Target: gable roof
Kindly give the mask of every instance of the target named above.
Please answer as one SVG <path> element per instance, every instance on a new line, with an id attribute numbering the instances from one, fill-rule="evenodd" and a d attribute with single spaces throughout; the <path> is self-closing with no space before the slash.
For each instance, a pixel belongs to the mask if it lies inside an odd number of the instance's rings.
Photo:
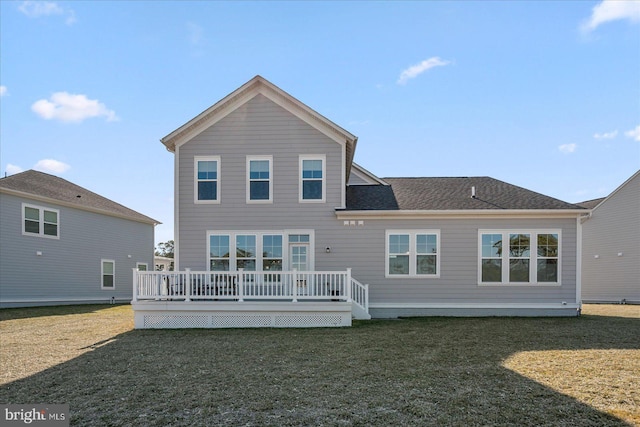
<path id="1" fill-rule="evenodd" d="M 583 210 L 584 208 L 489 177 L 437 177 L 435 178 L 382 178 L 389 186 L 371 185 L 350 186 L 347 190 L 347 205 L 346 210 L 427 211 L 476 210 Z M 475 197 L 472 197 L 472 187 L 475 187 Z"/>
<path id="2" fill-rule="evenodd" d="M 596 199 L 584 201 L 576 204 L 580 206 L 587 209 L 592 209 L 599 205 L 600 203 L 606 199 L 606 197 L 602 197 Z"/>
<path id="3" fill-rule="evenodd" d="M 0 179 L 0 192 L 26 197 L 63 205 L 75 208 L 150 224 L 160 224 L 160 222 L 79 186 L 59 177 L 33 170 L 23 172 Z"/>
<path id="4" fill-rule="evenodd" d="M 582 207 L 583 206 L 587 207 L 586 204 L 591 204 L 590 208 L 594 210 L 598 208 L 620 191 L 630 183 L 636 179 L 640 179 L 640 170 L 634 173 L 634 174 L 618 187 L 607 196 L 599 199 L 595 199 L 591 201 L 587 201 L 579 203 Z M 599 203 L 593 203 L 597 201 Z"/>
<path id="5" fill-rule="evenodd" d="M 338 143 L 346 145 L 346 167 L 348 178 L 358 138 L 323 116 L 259 75 L 255 77 L 180 127 L 161 139 L 161 141 L 169 151 L 174 152 L 176 147 L 180 146 L 211 126 L 257 95 L 261 94 L 329 137 Z"/>

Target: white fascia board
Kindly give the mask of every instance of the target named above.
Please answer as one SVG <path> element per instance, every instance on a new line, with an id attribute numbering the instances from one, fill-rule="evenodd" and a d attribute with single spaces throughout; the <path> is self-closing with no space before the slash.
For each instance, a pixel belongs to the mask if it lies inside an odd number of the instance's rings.
<path id="1" fill-rule="evenodd" d="M 0 192 L 11 195 L 41 202 L 49 203 L 53 205 L 68 207 L 82 211 L 90 212 L 132 221 L 140 223 L 149 224 L 155 226 L 162 223 L 151 218 L 147 221 L 140 219 L 136 219 L 126 215 L 91 207 L 83 206 L 67 202 L 52 198 L 14 190 L 2 188 Z"/>
<path id="2" fill-rule="evenodd" d="M 425 218 L 434 219 L 446 219 L 475 217 L 482 218 L 502 218 L 506 217 L 521 218 L 575 218 L 588 213 L 584 210 L 573 209 L 551 210 L 488 210 L 402 210 L 394 211 L 370 210 L 348 211 L 336 211 L 336 215 L 337 219 L 353 219 L 357 218 L 378 219 L 421 219 Z"/>

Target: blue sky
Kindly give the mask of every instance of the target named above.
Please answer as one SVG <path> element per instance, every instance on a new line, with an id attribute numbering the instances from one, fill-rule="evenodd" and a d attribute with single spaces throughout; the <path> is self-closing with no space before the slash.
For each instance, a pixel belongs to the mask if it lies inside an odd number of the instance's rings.
<path id="1" fill-rule="evenodd" d="M 379 176 L 467 176 L 486 175 L 570 202 L 606 196 L 640 168 L 640 1 L 469 2 L 125 2 L 62 2 L 0 1 L 0 168 L 9 174 L 33 168 L 57 175 L 163 222 L 156 230 L 156 241 L 165 241 L 173 237 L 173 158 L 159 140 L 259 73 L 268 80 L 360 138 L 355 161 Z"/>

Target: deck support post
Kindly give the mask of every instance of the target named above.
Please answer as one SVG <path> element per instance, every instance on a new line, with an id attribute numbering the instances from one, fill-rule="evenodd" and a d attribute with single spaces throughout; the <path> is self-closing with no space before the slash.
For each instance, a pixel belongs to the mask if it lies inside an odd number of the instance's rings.
<path id="1" fill-rule="evenodd" d="M 185 272 L 185 301 L 187 302 L 191 301 L 190 296 L 191 298 L 191 278 L 190 269 L 186 267 Z"/>

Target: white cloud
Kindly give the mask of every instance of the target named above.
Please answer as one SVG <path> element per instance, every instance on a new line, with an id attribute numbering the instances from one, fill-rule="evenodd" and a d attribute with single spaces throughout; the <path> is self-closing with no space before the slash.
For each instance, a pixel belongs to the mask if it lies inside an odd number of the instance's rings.
<path id="1" fill-rule="evenodd" d="M 75 12 L 71 9 L 67 9 L 62 7 L 55 2 L 47 1 L 23 1 L 18 8 L 18 10 L 28 17 L 33 18 L 38 18 L 43 16 L 58 15 L 62 15 L 66 16 L 65 22 L 67 25 L 71 25 L 76 22 Z"/>
<path id="2" fill-rule="evenodd" d="M 7 164 L 5 171 L 8 175 L 11 175 L 23 172 L 24 170 L 20 167 L 16 165 L 11 164 Z"/>
<path id="3" fill-rule="evenodd" d="M 594 30 L 600 25 L 611 21 L 628 19 L 632 22 L 640 22 L 640 0 L 603 0 L 602 2 L 593 7 L 591 17 L 582 26 L 581 28 L 583 32 L 587 33 Z"/>
<path id="4" fill-rule="evenodd" d="M 577 144 L 573 143 L 569 143 L 571 144 L 565 144 L 558 146 L 559 151 L 563 153 L 568 154 L 575 152 L 577 148 Z"/>
<path id="5" fill-rule="evenodd" d="M 625 136 L 626 136 L 640 142 L 640 125 L 633 129 L 626 132 L 625 131 Z"/>
<path id="6" fill-rule="evenodd" d="M 0 86 L 0 97 L 4 96 L 8 94 L 8 90 L 6 86 Z"/>
<path id="7" fill-rule="evenodd" d="M 86 119 L 96 117 L 106 117 L 107 121 L 114 121 L 118 119 L 114 111 L 110 110 L 103 104 L 96 100 L 88 99 L 84 94 L 70 94 L 66 92 L 56 92 L 51 96 L 50 100 L 42 99 L 35 102 L 30 108 L 41 117 L 48 120 L 54 119 L 66 122 L 80 122 Z"/>
<path id="8" fill-rule="evenodd" d="M 618 134 L 618 130 L 615 130 L 610 132 L 596 133 L 593 136 L 593 138 L 598 139 L 611 139 L 615 138 Z"/>
<path id="9" fill-rule="evenodd" d="M 44 159 L 39 161 L 34 165 L 33 169 L 36 170 L 47 173 L 63 173 L 70 169 L 69 165 L 59 161 L 52 159 Z"/>
<path id="10" fill-rule="evenodd" d="M 451 62 L 447 60 L 443 60 L 438 57 L 434 57 L 427 59 L 402 71 L 396 83 L 403 85 L 407 83 L 407 81 L 416 77 L 426 71 L 432 68 L 440 66 L 445 66 L 451 63 Z"/>

